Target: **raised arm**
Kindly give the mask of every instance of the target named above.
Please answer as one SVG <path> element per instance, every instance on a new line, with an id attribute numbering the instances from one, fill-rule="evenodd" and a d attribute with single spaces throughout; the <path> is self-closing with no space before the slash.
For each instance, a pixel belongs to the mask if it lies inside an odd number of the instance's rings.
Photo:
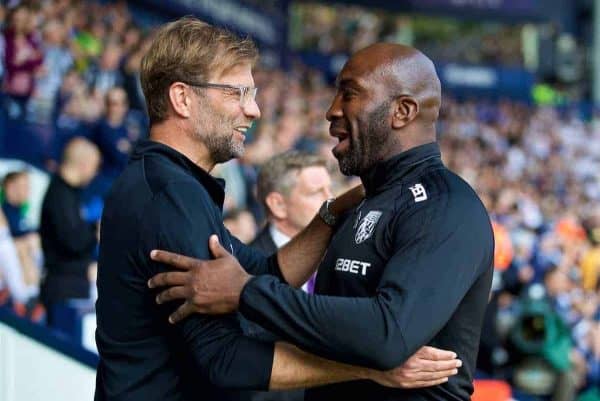
<path id="1" fill-rule="evenodd" d="M 231 250 L 240 264 L 248 274 L 257 276 L 264 275 L 273 275 L 290 285 L 297 288 L 304 284 L 315 271 L 325 252 L 332 236 L 334 228 L 323 221 L 320 216 L 316 215 L 307 227 L 303 230 L 275 254 L 266 258 L 262 253 L 251 247 L 244 244 L 233 236 L 229 235 L 231 242 Z M 354 208 L 364 197 L 364 190 L 363 186 L 358 186 L 341 195 L 332 202 L 328 208 L 332 215 L 338 217 Z M 224 248 L 228 248 L 223 238 L 219 238 L 223 243 Z"/>
<path id="2" fill-rule="evenodd" d="M 314 217 L 310 224 L 288 243 L 278 251 L 277 255 L 280 269 L 283 277 L 288 284 L 294 287 L 299 287 L 305 283 L 314 272 L 322 258 L 331 238 L 333 231 L 333 227 L 328 226 L 318 215 Z M 357 186 L 335 199 L 330 205 L 329 209 L 332 214 L 338 217 L 347 212 L 359 204 L 364 197 L 364 188 L 361 186 Z"/>

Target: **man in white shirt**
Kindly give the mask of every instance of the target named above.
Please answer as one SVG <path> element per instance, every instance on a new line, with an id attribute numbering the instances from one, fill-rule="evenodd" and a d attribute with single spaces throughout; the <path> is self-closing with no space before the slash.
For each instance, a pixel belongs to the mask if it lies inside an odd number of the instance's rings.
<path id="1" fill-rule="evenodd" d="M 257 187 L 258 199 L 263 204 L 267 217 L 267 224 L 250 245 L 269 255 L 275 252 L 308 225 L 326 199 L 332 198 L 331 187 L 331 178 L 327 169 L 326 160 L 320 156 L 299 152 L 292 151 L 277 155 L 267 161 L 261 168 L 258 179 Z M 312 292 L 314 281 L 314 275 L 301 287 L 308 292 Z"/>

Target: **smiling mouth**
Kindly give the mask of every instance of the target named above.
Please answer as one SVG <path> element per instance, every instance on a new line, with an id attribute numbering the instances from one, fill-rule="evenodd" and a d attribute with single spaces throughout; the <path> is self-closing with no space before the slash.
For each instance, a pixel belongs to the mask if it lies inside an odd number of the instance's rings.
<path id="1" fill-rule="evenodd" d="M 235 127 L 234 130 L 242 134 L 243 135 L 245 135 L 247 131 L 250 128 L 245 126 L 243 127 Z"/>
<path id="2" fill-rule="evenodd" d="M 338 137 L 339 141 L 337 145 L 332 149 L 332 152 L 336 157 L 341 154 L 345 153 L 349 150 L 350 146 L 350 138 L 351 137 L 347 136 L 342 138 Z"/>
<path id="3" fill-rule="evenodd" d="M 233 129 L 241 138 L 242 141 L 245 141 L 246 137 L 246 132 L 247 134 L 248 127 L 237 127 Z"/>

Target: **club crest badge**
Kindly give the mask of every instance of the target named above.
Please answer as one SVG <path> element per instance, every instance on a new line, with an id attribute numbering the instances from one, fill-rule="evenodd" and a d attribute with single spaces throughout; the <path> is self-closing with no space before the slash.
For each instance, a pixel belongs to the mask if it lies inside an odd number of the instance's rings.
<path id="1" fill-rule="evenodd" d="M 355 240 L 356 244 L 360 244 L 371 237 L 374 231 L 375 227 L 379 220 L 383 212 L 377 211 L 370 211 L 361 221 L 356 232 L 355 236 Z"/>

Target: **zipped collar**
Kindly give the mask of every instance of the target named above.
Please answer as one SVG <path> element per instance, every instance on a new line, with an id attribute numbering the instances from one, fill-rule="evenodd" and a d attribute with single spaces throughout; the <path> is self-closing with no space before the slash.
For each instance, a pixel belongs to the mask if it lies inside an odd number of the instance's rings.
<path id="1" fill-rule="evenodd" d="M 176 150 L 168 146 L 161 143 L 149 140 L 143 140 L 136 145 L 132 153 L 130 160 L 138 160 L 145 156 L 154 155 L 159 155 L 166 158 L 171 162 L 186 171 L 202 185 L 203 185 L 215 203 L 222 209 L 225 196 L 225 180 L 213 177 L 206 171 L 197 165 L 184 155 Z"/>
<path id="2" fill-rule="evenodd" d="M 373 196 L 383 191 L 389 187 L 404 176 L 416 166 L 426 161 L 437 158 L 441 164 L 441 155 L 438 142 L 432 142 L 427 144 L 421 145 L 410 149 L 384 161 L 378 163 L 361 176 L 362 182 L 366 190 L 367 197 Z"/>

